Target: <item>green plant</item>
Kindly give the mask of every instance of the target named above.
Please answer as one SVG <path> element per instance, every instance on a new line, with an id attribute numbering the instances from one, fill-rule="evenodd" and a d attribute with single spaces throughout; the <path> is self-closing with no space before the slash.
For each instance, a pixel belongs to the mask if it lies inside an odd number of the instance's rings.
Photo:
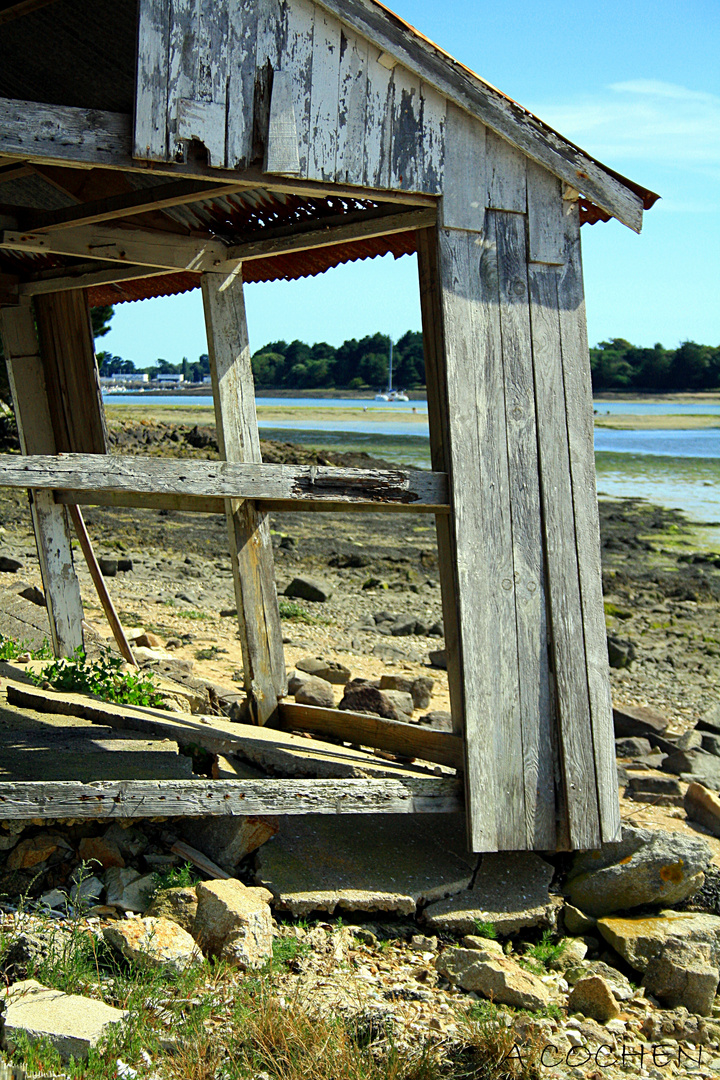
<path id="1" fill-rule="evenodd" d="M 566 948 L 566 944 L 562 942 L 553 943 L 551 931 L 547 930 L 542 933 L 541 939 L 526 952 L 523 959 L 528 967 L 533 968 L 539 966 L 543 973 L 550 963 L 558 959 Z"/>
<path id="2" fill-rule="evenodd" d="M 269 965 L 272 971 L 293 968 L 301 957 L 307 954 L 310 946 L 302 939 L 289 936 L 273 939 L 273 955 Z"/>
<path id="3" fill-rule="evenodd" d="M 215 659 L 218 655 L 227 653 L 226 649 L 214 645 L 207 648 L 200 649 L 195 652 L 195 659 L 200 660 L 210 660 Z"/>
<path id="4" fill-rule="evenodd" d="M 82 649 L 76 649 L 73 659 L 60 658 L 45 666 L 38 673 L 30 672 L 29 677 L 38 685 L 48 685 L 58 690 L 91 693 L 105 700 L 121 704 L 149 706 L 162 708 L 165 702 L 150 676 L 122 671 L 124 662 L 119 658 L 113 657 L 106 651 L 104 655 L 93 661 L 88 660 Z"/>
<path id="5" fill-rule="evenodd" d="M 48 640 L 44 639 L 42 645 L 37 649 L 32 649 L 30 643 L 24 640 L 19 642 L 0 634 L 0 660 L 13 660 L 22 654 L 29 652 L 33 659 L 48 659 L 53 655 Z"/>
<path id="6" fill-rule="evenodd" d="M 280 598 L 279 602 L 279 614 L 282 619 L 304 623 L 310 625 L 317 624 L 323 621 L 312 615 L 297 601 Z"/>
<path id="7" fill-rule="evenodd" d="M 492 922 L 483 921 L 475 919 L 474 924 L 476 936 L 488 939 L 497 939 L 497 932 L 495 926 Z"/>
<path id="8" fill-rule="evenodd" d="M 153 873 L 153 883 L 155 888 L 155 892 L 167 889 L 181 887 L 193 887 L 200 879 L 190 862 L 187 862 L 178 867 L 172 866 L 164 870 Z"/>
<path id="9" fill-rule="evenodd" d="M 179 617 L 191 620 L 207 620 L 212 617 L 207 613 L 196 610 L 187 609 L 185 610 L 178 610 L 177 613 L 178 617 Z"/>

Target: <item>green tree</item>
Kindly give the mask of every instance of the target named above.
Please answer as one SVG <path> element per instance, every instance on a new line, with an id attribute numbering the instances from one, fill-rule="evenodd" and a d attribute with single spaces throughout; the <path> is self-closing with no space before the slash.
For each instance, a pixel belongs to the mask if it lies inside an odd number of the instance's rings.
<path id="1" fill-rule="evenodd" d="M 111 328 L 109 324 L 114 314 L 114 310 L 112 306 L 99 306 L 90 309 L 91 322 L 93 334 L 96 339 L 107 334 Z"/>

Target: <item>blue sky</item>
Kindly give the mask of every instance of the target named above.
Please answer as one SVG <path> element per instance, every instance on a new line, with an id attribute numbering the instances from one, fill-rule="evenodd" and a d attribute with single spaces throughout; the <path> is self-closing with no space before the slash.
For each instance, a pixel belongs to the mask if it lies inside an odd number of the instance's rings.
<path id="1" fill-rule="evenodd" d="M 720 5 L 717 0 L 607 0 L 588 9 L 569 3 L 520 0 L 504 5 L 473 0 L 390 0 L 389 6 L 442 47 L 608 165 L 663 196 L 646 216 L 641 237 L 614 221 L 582 228 L 590 342 L 620 335 L 642 346 L 660 341 L 670 348 L 687 339 L 720 344 L 720 77 L 717 57 L 720 46 Z M 254 284 L 245 287 L 251 348 L 276 339 L 339 342 L 379 330 L 399 337 L 406 329 L 420 329 L 416 260 L 385 258 L 345 266 L 315 278 L 291 283 Z M 161 356 L 173 362 L 207 351 L 199 291 L 184 296 L 117 306 L 112 330 L 98 345 L 144 366 Z"/>

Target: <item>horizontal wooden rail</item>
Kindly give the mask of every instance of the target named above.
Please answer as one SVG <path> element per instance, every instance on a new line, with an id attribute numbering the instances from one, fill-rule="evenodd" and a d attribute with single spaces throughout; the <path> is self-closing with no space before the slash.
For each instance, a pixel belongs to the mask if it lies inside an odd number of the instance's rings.
<path id="1" fill-rule="evenodd" d="M 419 725 L 389 720 L 367 714 L 281 701 L 279 708 L 281 725 L 284 729 L 313 732 L 340 738 L 344 741 L 387 751 L 400 756 L 418 759 L 461 769 L 464 764 L 463 740 L 460 736 L 445 732 L 435 731 Z"/>
<path id="2" fill-rule="evenodd" d="M 71 781 L 0 782 L 0 815 L 4 819 L 89 819 L 221 815 L 225 816 L 323 814 L 432 813 L 455 812 L 463 809 L 461 784 L 452 778 L 405 778 L 398 779 L 299 780 L 295 779 L 217 780 L 101 781 L 86 783 Z"/>
<path id="3" fill-rule="evenodd" d="M 290 504 L 296 509 L 328 503 L 339 509 L 351 504 L 356 507 L 381 510 L 391 507 L 408 511 L 439 512 L 448 511 L 448 487 L 446 474 L 413 470 L 381 470 L 201 461 L 156 460 L 144 457 L 68 454 L 55 455 L 0 455 L 0 487 L 83 491 L 87 493 L 137 493 L 202 498 L 213 497 L 261 500 L 270 507 L 275 503 Z"/>

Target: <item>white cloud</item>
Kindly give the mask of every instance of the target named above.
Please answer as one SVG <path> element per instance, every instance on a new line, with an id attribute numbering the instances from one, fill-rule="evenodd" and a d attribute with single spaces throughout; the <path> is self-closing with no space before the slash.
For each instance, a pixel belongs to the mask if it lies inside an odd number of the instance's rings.
<path id="1" fill-rule="evenodd" d="M 637 79 L 612 84 L 599 93 L 572 102 L 537 104 L 532 111 L 567 137 L 609 164 L 625 160 L 636 162 L 642 160 L 678 169 L 703 171 L 720 167 L 720 96 L 657 80 Z"/>

